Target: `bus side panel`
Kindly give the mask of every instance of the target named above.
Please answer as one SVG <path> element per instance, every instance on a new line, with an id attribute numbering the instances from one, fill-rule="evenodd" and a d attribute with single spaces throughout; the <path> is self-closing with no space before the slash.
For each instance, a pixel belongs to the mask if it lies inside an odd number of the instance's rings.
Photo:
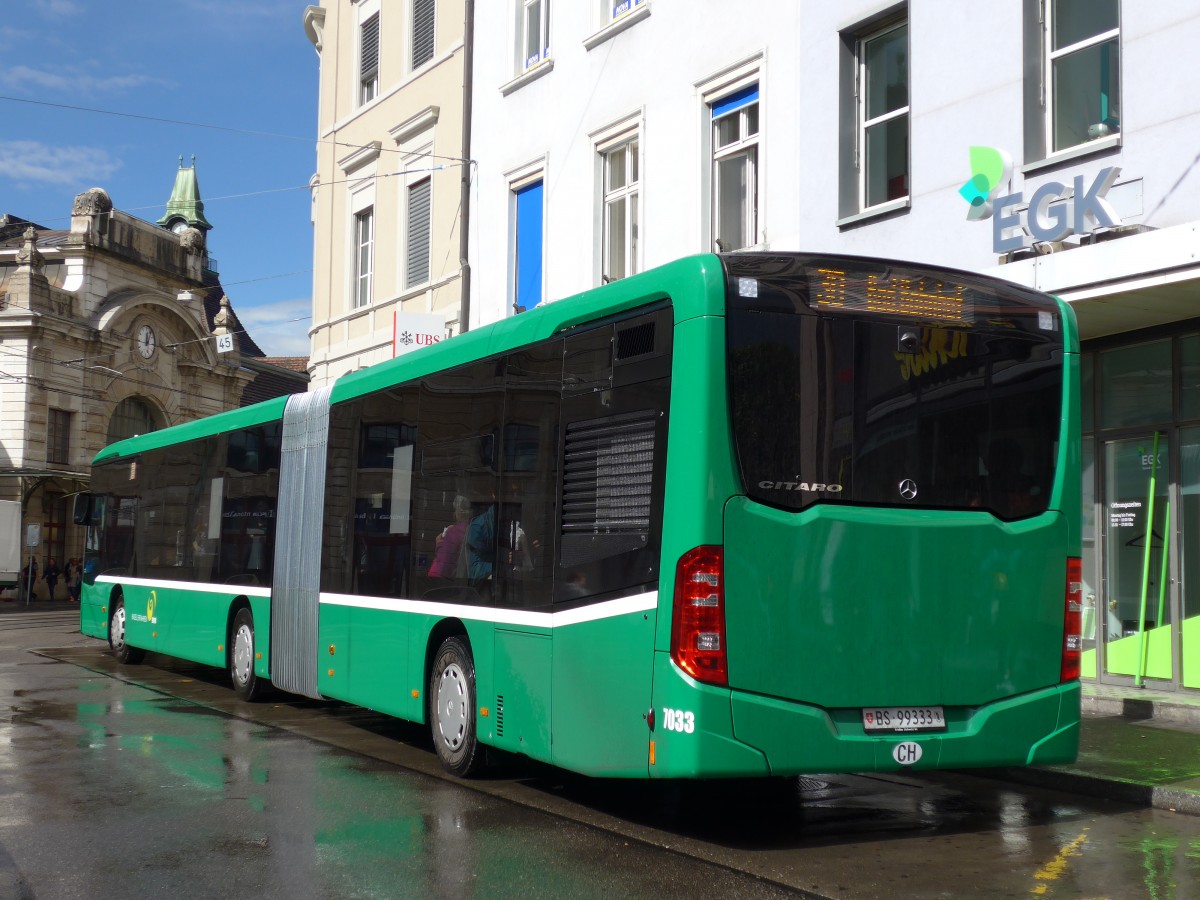
<path id="1" fill-rule="evenodd" d="M 228 612 L 237 595 L 194 590 L 184 586 L 164 586 L 152 587 L 139 583 L 121 582 L 126 614 L 126 640 L 132 646 L 219 668 L 225 668 Z M 256 671 L 265 674 L 265 664 L 261 667 L 256 664 Z M 256 636 L 259 642 L 265 640 L 263 636 Z M 267 645 L 259 643 L 260 650 Z"/>
<path id="2" fill-rule="evenodd" d="M 226 626 L 231 598 L 220 594 L 174 588 L 160 587 L 149 592 L 155 600 L 153 607 L 157 625 L 158 639 L 153 649 L 174 656 L 216 666 L 223 667 L 225 663 Z"/>
<path id="3" fill-rule="evenodd" d="M 493 746 L 548 762 L 551 756 L 552 642 L 551 635 L 496 627 L 494 634 L 494 697 L 477 696 L 479 707 L 491 707 L 488 718 L 479 720 L 480 729 L 488 728 Z"/>
<path id="4" fill-rule="evenodd" d="M 735 738 L 730 690 L 698 683 L 685 674 L 672 662 L 668 653 L 656 651 L 654 680 L 655 716 L 653 736 L 654 750 L 649 772 L 652 778 L 697 778 L 767 776 L 771 772 L 763 751 Z"/>
<path id="5" fill-rule="evenodd" d="M 314 663 L 317 668 L 317 689 L 322 696 L 350 701 L 351 695 L 351 624 L 353 608 L 339 603 L 321 602 L 317 626 L 318 642 Z"/>
<path id="6" fill-rule="evenodd" d="M 408 712 L 406 674 L 408 667 L 408 626 L 412 617 L 403 613 L 361 607 L 353 609 L 351 616 L 350 641 L 354 651 L 351 685 L 356 704 L 391 715 L 404 716 Z"/>
<path id="7" fill-rule="evenodd" d="M 553 764 L 594 775 L 616 777 L 646 777 L 651 733 L 645 716 L 650 710 L 655 616 L 652 610 L 557 627 L 554 632 L 553 682 L 554 686 L 553 728 Z"/>
<path id="8" fill-rule="evenodd" d="M 107 639 L 111 596 L 114 588 L 112 584 L 101 582 L 94 582 L 90 584 L 85 581 L 81 584 L 80 607 L 80 615 L 81 633 L 86 636 L 102 639 Z"/>

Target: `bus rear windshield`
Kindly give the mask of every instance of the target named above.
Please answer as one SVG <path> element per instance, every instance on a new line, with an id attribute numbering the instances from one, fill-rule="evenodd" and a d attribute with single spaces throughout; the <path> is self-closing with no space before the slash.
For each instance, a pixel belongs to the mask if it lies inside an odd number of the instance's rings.
<path id="1" fill-rule="evenodd" d="M 729 388 L 734 443 L 745 490 L 751 498 L 778 508 L 800 510 L 817 503 L 986 510 L 1011 521 L 1044 512 L 1051 492 L 1062 410 L 1063 335 L 1060 310 L 1048 297 L 961 273 L 846 258 L 750 254 L 726 257 Z"/>

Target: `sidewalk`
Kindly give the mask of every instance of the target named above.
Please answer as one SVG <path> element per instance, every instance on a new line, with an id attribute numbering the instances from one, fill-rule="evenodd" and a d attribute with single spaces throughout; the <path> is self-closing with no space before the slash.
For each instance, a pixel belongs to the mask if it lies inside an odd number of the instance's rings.
<path id="1" fill-rule="evenodd" d="M 1200 696 L 1181 695 L 1150 689 L 1121 688 L 1085 683 L 1083 689 L 1080 755 L 1072 765 L 1031 769 L 1016 767 L 988 770 L 983 774 L 1017 782 L 1200 816 Z M 73 613 L 78 622 L 78 604 L 63 600 L 0 601 L 0 621 L 7 612 Z"/>
<path id="2" fill-rule="evenodd" d="M 1009 768 L 997 772 L 1010 780 L 1200 816 L 1200 696 L 1182 696 L 1157 690 L 1103 686 L 1084 682 L 1083 690 L 1080 752 L 1077 761 L 1071 765 L 1033 769 Z"/>
<path id="3" fill-rule="evenodd" d="M 34 599 L 27 604 L 24 599 L 14 599 L 8 596 L 2 596 L 0 600 L 0 615 L 12 612 L 31 612 L 64 611 L 73 610 L 78 612 L 78 603 L 65 600 L 57 600 L 51 601 L 44 599 Z"/>

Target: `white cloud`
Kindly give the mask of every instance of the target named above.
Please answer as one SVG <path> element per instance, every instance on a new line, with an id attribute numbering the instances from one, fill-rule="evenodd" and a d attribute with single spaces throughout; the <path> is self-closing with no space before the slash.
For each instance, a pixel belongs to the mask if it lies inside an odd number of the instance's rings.
<path id="1" fill-rule="evenodd" d="M 76 15 L 83 13 L 83 7 L 74 0 L 36 0 L 35 4 L 39 12 L 54 18 Z"/>
<path id="2" fill-rule="evenodd" d="M 108 75 L 98 76 L 76 68 L 53 71 L 17 64 L 0 72 L 0 83 L 12 88 L 29 88 L 46 89 L 88 95 L 122 92 L 149 85 L 166 83 L 162 79 L 142 74 Z"/>
<path id="3" fill-rule="evenodd" d="M 307 331 L 311 321 L 312 304 L 310 299 L 286 300 L 252 306 L 241 304 L 235 298 L 231 298 L 239 320 L 251 337 L 269 357 L 287 357 L 310 356 L 311 347 Z"/>
<path id="4" fill-rule="evenodd" d="M 107 152 L 99 148 L 80 146 L 50 146 L 39 141 L 0 141 L 0 178 L 9 179 L 21 185 L 32 183 L 63 185 L 94 184 L 107 182 L 122 166 L 121 161 L 110 157 Z"/>

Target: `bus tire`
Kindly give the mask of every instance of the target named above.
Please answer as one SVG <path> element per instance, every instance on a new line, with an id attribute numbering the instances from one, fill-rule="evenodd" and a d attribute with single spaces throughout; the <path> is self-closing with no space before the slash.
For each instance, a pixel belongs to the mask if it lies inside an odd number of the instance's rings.
<path id="1" fill-rule="evenodd" d="M 470 649 L 461 637 L 450 637 L 441 644 L 434 659 L 429 687 L 430 709 L 430 726 L 434 747 L 445 769 L 452 774 L 462 778 L 470 777 L 482 768 L 485 756 L 477 741 L 475 715 L 475 670 Z"/>
<path id="2" fill-rule="evenodd" d="M 145 650 L 131 646 L 126 641 L 126 613 L 122 596 L 114 599 L 108 627 L 108 642 L 111 650 L 118 661 L 123 664 L 135 665 L 141 663 L 145 656 Z"/>
<path id="3" fill-rule="evenodd" d="M 232 687 L 242 700 L 252 702 L 261 695 L 263 687 L 254 670 L 255 654 L 255 641 L 253 615 L 249 608 L 242 608 L 237 613 L 232 624 L 229 642 L 229 670 Z"/>

